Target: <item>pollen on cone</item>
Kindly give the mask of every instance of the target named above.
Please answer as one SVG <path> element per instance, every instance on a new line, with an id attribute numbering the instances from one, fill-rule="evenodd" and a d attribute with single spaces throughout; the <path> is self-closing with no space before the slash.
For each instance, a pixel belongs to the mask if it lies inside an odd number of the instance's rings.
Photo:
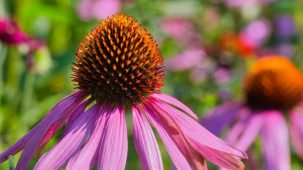
<path id="1" fill-rule="evenodd" d="M 94 29 L 81 44 L 76 53 L 76 61 L 72 69 L 73 71 L 73 81 L 76 82 L 76 88 L 85 91 L 99 101 L 110 103 L 132 103 L 137 102 L 148 96 L 152 93 L 157 92 L 163 83 L 163 74 L 164 70 L 162 57 L 155 41 L 149 33 L 135 20 L 129 16 L 122 14 L 118 14 L 103 21 L 97 26 Z"/>
<path id="2" fill-rule="evenodd" d="M 248 73 L 245 79 L 244 85 L 244 89 L 246 96 L 246 101 L 249 106 L 256 109 L 281 109 L 286 110 L 296 105 L 302 99 L 303 85 L 303 79 L 302 75 L 298 69 L 286 58 L 282 56 L 269 56 L 258 60 L 251 69 Z"/>

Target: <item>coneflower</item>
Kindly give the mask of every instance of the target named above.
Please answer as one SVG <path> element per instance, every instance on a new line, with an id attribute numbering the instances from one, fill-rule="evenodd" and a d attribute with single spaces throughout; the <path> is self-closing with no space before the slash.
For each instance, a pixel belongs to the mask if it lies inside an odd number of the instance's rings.
<path id="1" fill-rule="evenodd" d="M 230 131 L 226 133 L 228 141 L 237 147 L 244 150 L 249 150 L 251 146 L 259 135 L 261 136 L 265 166 L 267 170 L 291 170 L 290 162 L 289 139 L 288 131 L 293 144 L 294 149 L 301 158 L 303 158 L 303 149 L 302 145 L 303 141 L 303 116 L 302 112 L 303 108 L 302 102 L 303 88 L 303 77 L 300 71 L 296 68 L 294 64 L 285 57 L 281 56 L 268 56 L 258 60 L 252 67 L 245 77 L 243 89 L 245 96 L 245 101 L 236 103 L 226 103 L 216 109 L 202 120 L 202 124 L 209 130 L 218 136 L 226 128 L 231 127 Z M 289 125 L 287 125 L 287 119 L 289 119 Z M 256 164 L 251 165 L 256 166 Z"/>
<path id="2" fill-rule="evenodd" d="M 159 88 L 163 85 L 163 60 L 155 42 L 149 33 L 135 20 L 123 14 L 118 14 L 101 22 L 86 38 L 81 44 L 76 53 L 76 61 L 72 66 L 73 76 L 77 91 L 60 101 L 46 116 L 43 120 L 13 146 L 0 155 L 0 163 L 23 149 L 23 152 L 15 169 L 20 170 L 26 169 L 34 153 L 42 148 L 62 126 L 66 125 L 60 141 L 40 158 L 35 166 L 38 170 L 67 168 L 65 169 L 91 169 L 95 167 L 102 170 L 119 169 L 124 169 L 126 164 L 128 144 L 125 113 L 132 112 L 133 131 L 136 149 L 140 159 L 143 169 L 163 169 L 160 151 L 150 124 L 154 126 L 174 164 L 177 169 L 207 169 L 205 160 L 209 160 L 217 165 L 230 169 L 243 169 L 244 165 L 239 158 L 246 158 L 245 153 L 233 148 L 203 128 L 196 120 L 196 115 L 187 107 L 175 98 L 159 92 Z"/>

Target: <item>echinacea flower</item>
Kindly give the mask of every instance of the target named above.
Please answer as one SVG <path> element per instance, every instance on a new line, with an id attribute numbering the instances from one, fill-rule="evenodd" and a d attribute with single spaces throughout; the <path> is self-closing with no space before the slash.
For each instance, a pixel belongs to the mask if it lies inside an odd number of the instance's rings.
<path id="1" fill-rule="evenodd" d="M 23 152 L 15 169 L 20 170 L 27 168 L 32 157 L 36 151 L 40 151 L 61 127 L 66 126 L 60 141 L 40 158 L 35 166 L 36 170 L 59 169 L 63 167 L 67 169 L 91 169 L 95 167 L 99 169 L 124 169 L 126 164 L 128 145 L 125 113 L 132 112 L 133 132 L 136 149 L 143 169 L 163 169 L 160 151 L 154 134 L 150 124 L 155 128 L 174 164 L 177 169 L 206 169 L 206 159 L 222 167 L 230 169 L 243 169 L 244 165 L 239 158 L 246 158 L 246 154 L 230 146 L 203 128 L 196 120 L 195 114 L 187 107 L 176 99 L 159 91 L 163 83 L 163 61 L 157 45 L 150 34 L 135 20 L 123 14 L 118 14 L 103 21 L 91 32 L 81 44 L 76 53 L 76 62 L 72 65 L 73 80 L 76 84 L 77 91 L 62 100 L 50 110 L 46 117 L 27 134 L 16 143 L 0 155 L 0 163 L 23 149 Z"/>
<path id="2" fill-rule="evenodd" d="M 269 56 L 260 59 L 255 63 L 247 74 L 244 83 L 245 101 L 236 103 L 226 103 L 220 106 L 202 120 L 202 124 L 209 130 L 218 136 L 230 126 L 230 130 L 226 133 L 227 140 L 239 148 L 245 150 L 249 151 L 252 145 L 256 140 L 259 135 L 261 139 L 266 170 L 287 170 L 291 169 L 290 164 L 290 159 L 289 138 L 291 139 L 294 149 L 301 158 L 303 158 L 303 122 L 302 124 L 303 116 L 302 94 L 303 90 L 303 77 L 299 70 L 286 57 L 280 56 Z"/>

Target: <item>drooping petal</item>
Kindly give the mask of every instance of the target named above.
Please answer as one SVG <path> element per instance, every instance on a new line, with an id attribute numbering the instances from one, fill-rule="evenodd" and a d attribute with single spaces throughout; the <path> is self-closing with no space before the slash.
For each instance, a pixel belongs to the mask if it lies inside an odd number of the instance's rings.
<path id="1" fill-rule="evenodd" d="M 0 163 L 8 159 L 10 155 L 14 155 L 23 149 L 31 138 L 37 132 L 35 132 L 42 122 L 39 123 L 39 124 L 35 126 L 32 130 L 25 135 L 18 141 L 12 146 L 2 153 L 0 155 Z M 69 96 L 62 100 L 61 99 L 61 104 L 62 102 L 66 102 L 72 99 L 69 98 L 71 98 L 79 97 L 83 94 L 77 93 L 76 93 Z M 55 114 L 53 113 L 48 113 L 51 114 Z"/>
<path id="2" fill-rule="evenodd" d="M 81 114 L 87 109 L 87 106 L 93 102 L 92 98 L 89 99 L 81 103 L 81 105 L 72 113 L 68 119 L 62 135 L 63 138 L 68 132 L 69 132 L 71 127 L 74 122 L 80 115 Z"/>
<path id="3" fill-rule="evenodd" d="M 208 130 L 217 136 L 221 136 L 220 135 L 226 126 L 228 126 L 235 117 L 240 110 L 241 108 L 241 104 L 239 103 L 227 103 L 218 107 L 213 111 L 208 114 L 201 120 L 201 124 Z"/>
<path id="4" fill-rule="evenodd" d="M 70 161 L 68 163 L 66 168 L 67 170 L 80 169 L 91 169 L 94 165 L 94 158 L 98 153 L 98 147 L 100 143 L 101 138 L 104 131 L 106 120 L 107 122 L 108 117 L 111 113 L 108 107 L 106 106 L 101 106 L 101 108 L 96 118 L 93 129 L 94 129 L 88 141 L 84 146 L 79 153 L 72 157 Z"/>
<path id="5" fill-rule="evenodd" d="M 231 129 L 228 134 L 226 141 L 228 141 L 230 143 L 234 143 L 239 139 L 245 128 L 249 120 L 250 120 L 251 115 L 250 113 L 252 112 L 247 112 L 243 115 L 241 115 L 235 124 Z"/>
<path id="6" fill-rule="evenodd" d="M 42 156 L 38 162 L 35 167 L 36 170 L 53 169 L 58 169 L 63 165 L 64 165 L 67 160 L 80 148 L 89 132 L 91 130 L 93 121 L 96 116 L 98 112 L 99 107 L 95 105 L 87 111 L 83 113 L 83 110 L 79 110 L 82 111 L 82 112 L 76 120 L 72 122 L 69 132 L 62 138 L 56 146 L 55 146 L 49 151 Z"/>
<path id="7" fill-rule="evenodd" d="M 289 130 L 292 143 L 294 147 L 294 151 L 303 159 L 303 123 L 303 107 L 299 107 L 293 111 L 290 115 L 290 130 Z"/>
<path id="8" fill-rule="evenodd" d="M 262 128 L 264 124 L 264 114 L 260 113 L 258 114 L 254 114 L 250 116 L 246 123 L 245 127 L 243 127 L 243 130 L 241 134 L 238 138 L 239 139 L 234 139 L 233 141 L 229 141 L 232 145 L 244 151 L 246 151 L 251 145 L 252 144 Z"/>
<path id="9" fill-rule="evenodd" d="M 44 137 L 45 136 L 52 125 L 61 120 L 67 118 L 69 113 L 72 113 L 73 109 L 78 106 L 82 99 L 83 95 L 82 93 L 75 93 L 71 95 L 62 100 L 55 106 L 53 108 L 37 126 L 35 132 L 31 138 L 27 143 L 21 156 L 16 167 L 16 169 L 27 169 L 30 160 L 32 156 L 39 146 Z"/>
<path id="10" fill-rule="evenodd" d="M 188 139 L 183 133 L 177 124 L 172 118 L 167 115 L 162 113 L 157 109 L 153 107 L 146 104 L 145 103 L 145 107 L 147 111 L 147 113 L 155 119 L 166 133 L 168 134 L 175 144 L 179 149 L 189 164 L 192 169 L 206 170 L 207 168 L 206 162 L 203 156 L 194 149 L 189 142 Z M 176 167 L 179 169 L 177 165 Z"/>
<path id="11" fill-rule="evenodd" d="M 152 130 L 149 124 L 144 115 L 139 109 L 135 108 L 132 109 L 133 117 L 132 116 L 133 124 L 133 132 L 135 140 L 135 146 L 138 154 L 141 161 L 141 165 L 144 170 L 162 170 L 163 168 L 161 155 L 156 139 Z"/>
<path id="12" fill-rule="evenodd" d="M 198 119 L 197 115 L 189 108 L 181 102 L 175 98 L 170 96 L 163 93 L 154 93 L 152 96 L 157 99 L 165 102 L 171 105 L 180 109 L 191 116 L 192 118 L 197 119 Z"/>
<path id="13" fill-rule="evenodd" d="M 220 166 L 230 169 L 243 169 L 244 165 L 240 159 L 243 158 L 247 158 L 246 154 L 234 148 L 218 138 L 209 132 L 205 129 L 196 121 L 184 114 L 178 110 L 165 103 L 157 101 L 154 101 L 153 105 L 156 109 L 157 107 L 159 112 L 162 112 L 162 114 L 166 114 L 176 121 L 176 122 L 183 133 L 188 139 L 193 148 L 194 148 L 202 155 L 207 159 L 211 161 Z"/>
<path id="14" fill-rule="evenodd" d="M 270 111 L 262 114 L 266 114 L 266 123 L 264 123 L 264 125 L 262 129 L 262 139 L 264 155 L 266 169 L 283 170 L 290 170 L 290 152 L 289 150 L 288 131 L 286 122 L 283 117 L 283 113 L 282 113 L 278 111 Z"/>
<path id="15" fill-rule="evenodd" d="M 146 107 L 145 110 L 146 110 L 146 114 L 151 122 L 153 126 L 154 126 L 162 140 L 165 147 L 176 168 L 182 170 L 187 170 L 191 169 L 191 167 L 185 156 L 180 150 L 172 138 L 172 134 L 170 134 L 166 131 L 162 125 L 160 120 L 154 115 L 153 111 Z"/>
<path id="16" fill-rule="evenodd" d="M 91 102 L 91 100 L 88 100 L 83 102 L 78 106 L 76 107 L 75 108 L 70 114 L 71 115 L 70 118 L 66 119 L 61 119 L 61 120 L 56 122 L 51 126 L 46 134 L 43 138 L 38 149 L 38 151 L 42 149 L 53 136 L 58 130 L 59 129 L 65 124 L 65 120 L 66 121 L 68 122 L 66 128 L 65 126 L 64 132 L 62 136 L 63 138 L 67 132 L 69 132 L 71 124 L 75 123 L 74 122 L 74 119 L 71 120 L 71 118 L 75 118 L 76 116 L 78 119 L 79 114 L 82 114 L 86 108 Z"/>
<path id="17" fill-rule="evenodd" d="M 114 110 L 109 116 L 105 126 L 104 132 L 103 132 L 99 148 L 99 154 L 98 169 L 103 170 L 110 169 L 123 170 L 125 167 L 126 163 L 128 146 L 127 135 L 127 131 L 126 120 L 124 111 L 120 108 L 119 107 L 114 109 Z"/>

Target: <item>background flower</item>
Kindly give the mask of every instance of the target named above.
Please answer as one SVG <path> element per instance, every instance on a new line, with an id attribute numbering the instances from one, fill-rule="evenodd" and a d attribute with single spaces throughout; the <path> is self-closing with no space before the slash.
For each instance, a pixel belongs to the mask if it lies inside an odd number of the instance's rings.
<path id="1" fill-rule="evenodd" d="M 240 102 L 228 103 L 223 104 L 207 115 L 202 120 L 202 124 L 207 127 L 210 131 L 219 136 L 228 129 L 225 135 L 227 140 L 231 143 L 242 149 L 253 152 L 254 144 L 258 142 L 257 137 L 260 136 L 262 145 L 263 161 L 266 169 L 291 169 L 290 158 L 289 137 L 293 144 L 295 152 L 302 158 L 301 147 L 297 144 L 302 143 L 302 135 L 303 130 L 301 124 L 297 122 L 302 119 L 302 103 L 303 81 L 303 76 L 295 66 L 286 58 L 282 56 L 267 56 L 257 61 L 248 72 L 245 77 L 243 91 L 245 96 L 245 100 Z M 262 164 L 255 162 L 251 168 L 256 167 Z M 287 119 L 291 120 L 287 124 Z"/>

